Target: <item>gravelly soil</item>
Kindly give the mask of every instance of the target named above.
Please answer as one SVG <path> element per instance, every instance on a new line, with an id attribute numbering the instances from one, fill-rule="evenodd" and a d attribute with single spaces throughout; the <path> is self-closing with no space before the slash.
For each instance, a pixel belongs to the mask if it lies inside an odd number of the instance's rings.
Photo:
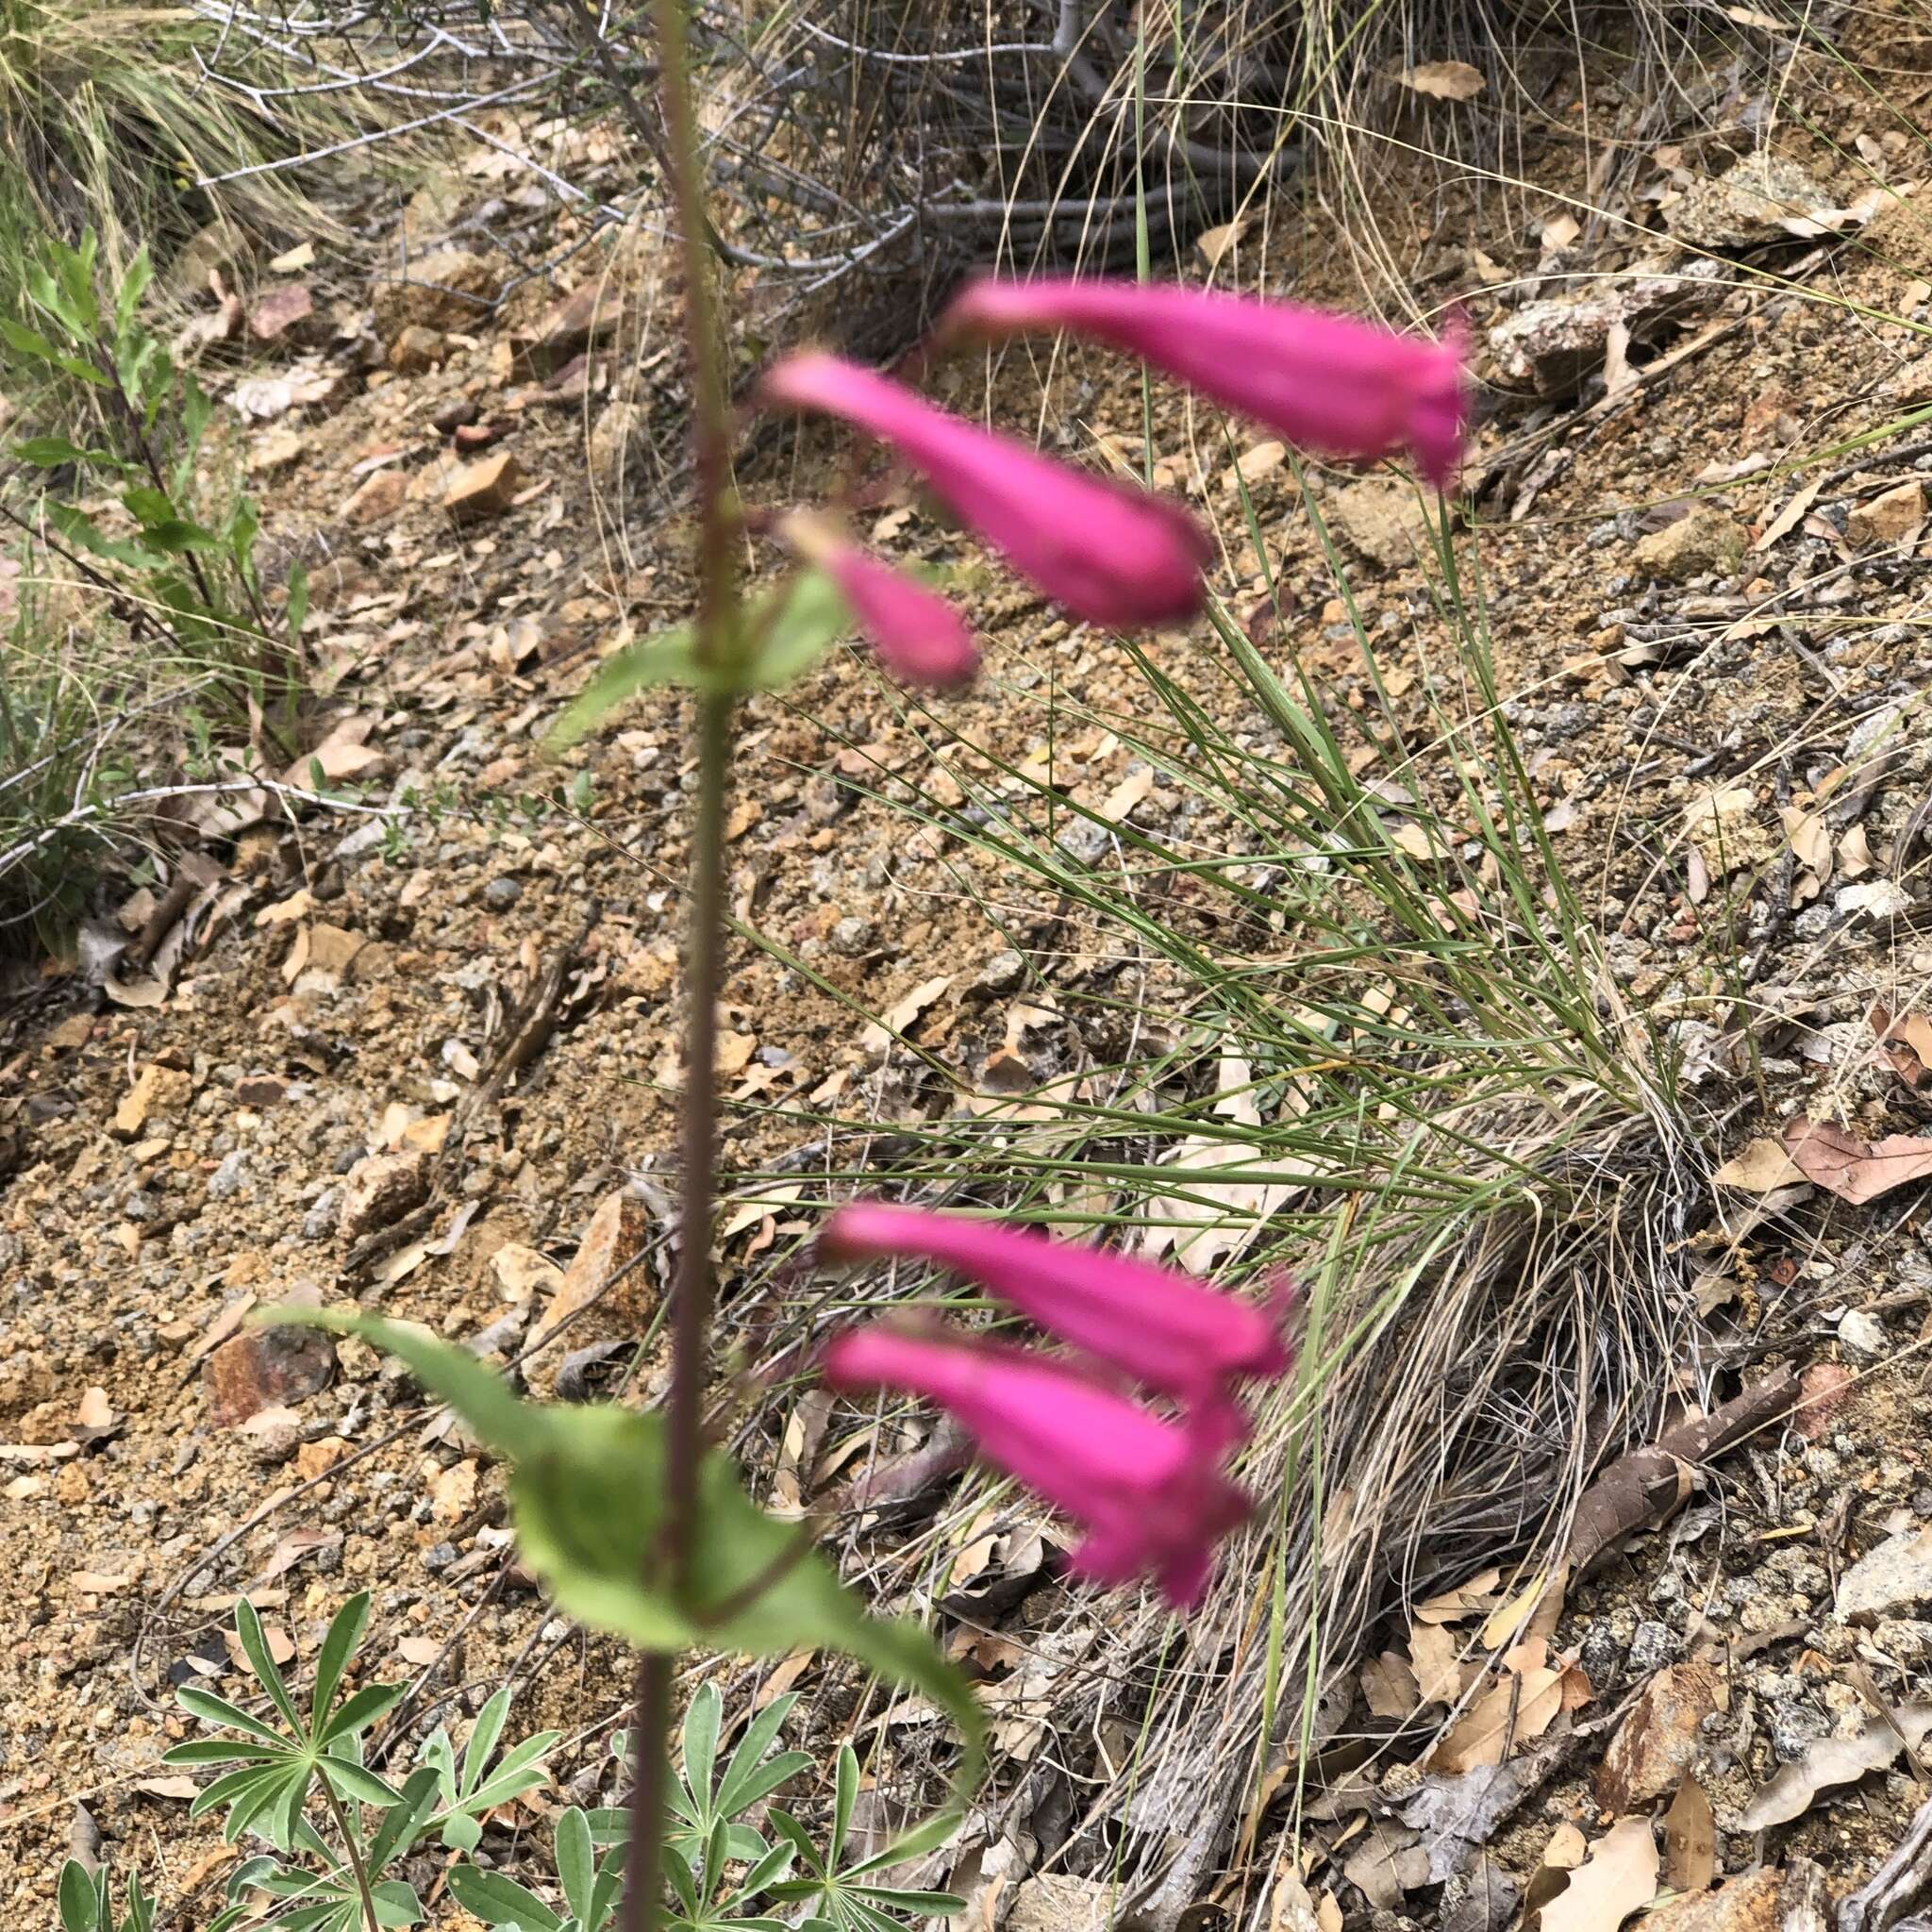
<path id="1" fill-rule="evenodd" d="M 324 683 L 311 733 L 366 744 L 365 796 L 423 795 L 398 835 L 329 816 L 247 830 L 221 848 L 232 889 L 159 1006 L 128 1009 L 59 977 L 11 1019 L 4 1046 L 19 1158 L 0 1201 L 0 1441 L 75 1455 L 7 1466 L 0 1615 L 12 1639 L 0 1675 L 0 1895 L 43 1921 L 76 1802 L 174 1897 L 212 1895 L 219 1844 L 157 1780 L 158 1751 L 184 1731 L 167 1698 L 244 1589 L 305 1651 L 348 1590 L 375 1591 L 371 1669 L 415 1674 L 450 1639 L 423 1702 L 470 1701 L 516 1671 L 519 1727 L 569 1730 L 561 1779 L 594 1763 L 625 1692 L 623 1658 L 555 1623 L 507 1561 L 501 1471 L 424 1428 L 411 1388 L 357 1344 L 338 1346 L 328 1386 L 270 1401 L 253 1426 L 222 1426 L 206 1355 L 242 1298 L 347 1294 L 515 1355 L 600 1203 L 631 1182 L 644 1263 L 578 1324 L 573 1342 L 641 1334 L 656 1300 L 677 1074 L 676 936 L 685 764 L 675 701 L 646 700 L 574 761 L 592 777 L 589 816 L 515 808 L 559 787 L 536 741 L 602 648 L 682 610 L 681 522 L 643 508 L 678 437 L 656 263 L 623 258 L 611 286 L 640 291 L 584 401 L 553 407 L 511 351 L 554 298 L 526 288 L 485 331 L 416 345 L 439 365 L 376 380 L 404 323 L 395 301 L 316 353 L 342 376 L 336 403 L 253 431 L 271 537 L 315 558 Z M 1711 331 L 1709 346 L 1613 401 L 1491 396 L 1475 462 L 1496 475 L 1476 539 L 1500 673 L 1524 754 L 1627 995 L 1681 1022 L 1690 1101 L 1717 1159 L 1799 1103 L 1876 1133 L 1922 1128 L 1932 1107 L 1873 1056 L 1869 1008 L 1909 1011 L 1932 980 L 1925 827 L 1928 539 L 1921 528 L 1859 541 L 1853 513 L 1932 468 L 1910 429 L 1795 475 L 1787 466 L 1932 402 L 1932 212 L 1907 199 L 1820 255 L 1796 289 L 1743 281 L 1683 322 L 1660 352 Z M 967 1082 L 1002 1044 L 1009 1004 L 1108 948 L 1078 918 L 1001 928 L 986 915 L 1008 885 L 971 844 L 861 794 L 888 774 L 950 811 L 1005 758 L 1041 755 L 1059 693 L 1132 715 L 1139 675 L 1128 657 L 982 573 L 989 678 L 974 695 L 911 711 L 851 651 L 746 717 L 732 847 L 734 908 L 812 975 L 745 945 L 727 985 L 730 1165 L 749 1173 L 807 1141 L 793 1108 L 889 1124 L 922 1108 L 919 1065 L 861 1020 L 946 980 L 902 1025 Z M 1574 1590 L 1558 1641 L 1580 1657 L 1599 1715 L 1702 1634 L 1766 1640 L 1728 1667 L 1728 1712 L 1707 1726 L 1702 1765 L 1723 1826 L 1777 1761 L 1932 1682 L 1932 1596 L 1857 1629 L 1831 1611 L 1842 1571 L 1886 1536 L 1932 1521 L 1917 1349 L 1932 1285 L 1921 1190 L 1859 1209 L 1816 1199 L 1759 1233 L 1710 1330 L 1734 1359 L 1844 1359 L 1865 1378 L 1816 1441 L 1771 1435 L 1730 1460 L 1689 1514 Z M 1286 469 L 1253 483 L 1287 620 L 1277 626 L 1233 516 L 1225 583 L 1269 649 L 1300 654 L 1345 718 L 1364 695 L 1358 653 Z M 1341 531 L 1357 603 L 1422 728 L 1421 673 L 1442 633 L 1377 487 L 1321 475 L 1312 488 Z M 1486 291 L 1472 251 L 1552 294 L 1654 253 L 1659 238 L 1616 230 L 1545 254 L 1535 230 L 1481 234 L 1454 196 L 1417 246 L 1419 285 L 1467 290 L 1477 334 L 1529 287 Z M 1860 1878 L 1926 1793 L 1898 1771 L 1816 1812 L 1773 1845 Z M 345 1273 L 351 1167 L 381 1151 L 438 1203 L 386 1279 Z M 525 479 L 508 508 L 457 524 L 439 502 L 456 405 L 502 425 Z M 1871 183 L 1839 156 L 1888 131 L 1876 110 L 1819 82 L 1806 107 L 1824 139 L 1785 145 L 1841 206 Z M 1084 363 L 1055 378 L 1068 441 L 1138 444 L 1138 389 Z M 1128 775 L 1125 752 L 1085 724 L 1053 740 L 1054 782 L 1096 807 Z M 1598 1824 L 1583 1765 L 1492 1848 L 1526 1874 L 1560 1817 Z M 1630 179 L 1632 219 L 1723 168 L 1718 144 L 1692 142 Z M 480 1100 L 548 966 L 563 962 L 554 1029 L 529 1063 Z M 779 493 L 814 475 L 821 451 L 773 440 L 757 479 Z M 786 1229 L 785 1211 L 732 1215 L 726 1258 L 747 1259 Z M 899 548 L 957 563 L 963 548 L 915 510 L 896 523 Z M 1191 425 L 1162 397 L 1155 446 L 1186 490 Z M 1199 637 L 1154 647 L 1222 702 Z M 1746 258 L 1781 275 L 1817 246 L 1791 237 Z M 1698 531 L 1663 562 L 1654 540 L 1693 500 Z M 1185 801 L 1156 783 L 1134 823 L 1163 824 Z M 1719 1870 L 1751 1862 L 1751 1838 L 1725 1831 Z M 1225 513 L 1219 453 L 1193 493 Z M 1777 512 L 1821 474 L 1827 479 L 1786 530 Z M 1344 300 L 1340 262 L 1299 287 Z"/>

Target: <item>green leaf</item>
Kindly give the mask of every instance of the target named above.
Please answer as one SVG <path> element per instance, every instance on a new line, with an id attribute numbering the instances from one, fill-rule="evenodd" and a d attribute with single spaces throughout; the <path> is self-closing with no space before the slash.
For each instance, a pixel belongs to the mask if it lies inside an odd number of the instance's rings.
<path id="1" fill-rule="evenodd" d="M 286 1722 L 299 1733 L 305 1728 L 280 1671 L 271 1653 L 257 1612 L 249 1600 L 243 1596 L 236 1607 L 235 1620 L 238 1637 L 252 1671 Z"/>
<path id="2" fill-rule="evenodd" d="M 363 1687 L 342 1703 L 330 1718 L 322 1735 L 323 1741 L 335 1742 L 353 1736 L 377 1720 L 400 1700 L 407 1686 L 375 1684 Z"/>
<path id="3" fill-rule="evenodd" d="M 177 1703 L 201 1722 L 240 1730 L 284 1754 L 290 1749 L 290 1740 L 268 1724 L 228 1700 L 192 1686 L 182 1686 L 177 1690 Z"/>
<path id="4" fill-rule="evenodd" d="M 401 1802 L 401 1794 L 383 1780 L 358 1764 L 325 1754 L 317 1761 L 317 1769 L 338 1793 L 379 1808 L 391 1807 Z"/>
<path id="5" fill-rule="evenodd" d="M 59 1874 L 58 1893 L 59 1916 L 64 1932 L 94 1932 L 99 1898 L 93 1875 L 76 1860 L 70 1858 L 63 1865 Z"/>
<path id="6" fill-rule="evenodd" d="M 248 1761 L 258 1763 L 280 1758 L 283 1754 L 261 1745 L 218 1740 L 197 1740 L 172 1747 L 163 1754 L 161 1761 L 166 1765 Z"/>
<path id="7" fill-rule="evenodd" d="M 711 1794 L 717 1744 L 722 1715 L 722 1696 L 715 1682 L 706 1682 L 691 1699 L 682 1726 L 683 1775 L 698 1799 L 708 1802 Z"/>
<path id="8" fill-rule="evenodd" d="M 467 1792 L 476 1788 L 503 1729 L 512 1692 L 507 1685 L 493 1694 L 480 1709 L 465 1745 L 461 1769 L 461 1789 Z"/>
<path id="9" fill-rule="evenodd" d="M 116 296 L 114 325 L 117 344 L 127 341 L 139 304 L 152 279 L 152 265 L 144 245 L 137 253 L 129 264 Z"/>
<path id="10" fill-rule="evenodd" d="M 755 600 L 740 618 L 746 644 L 741 662 L 703 667 L 696 658 L 696 626 L 683 625 L 638 641 L 607 660 L 552 729 L 547 742 L 553 754 L 574 746 L 625 701 L 645 690 L 670 683 L 723 695 L 782 688 L 806 671 L 853 623 L 851 611 L 830 577 L 821 570 L 808 568 Z"/>
<path id="11" fill-rule="evenodd" d="M 421 1766 L 404 1783 L 399 1803 L 386 1811 L 370 1844 L 367 1862 L 371 1872 L 380 1872 L 397 1854 L 409 1848 L 433 1808 L 438 1788 L 438 1775 L 434 1766 Z"/>
<path id="12" fill-rule="evenodd" d="M 858 1796 L 859 1781 L 859 1767 L 856 1754 L 849 1743 L 841 1745 L 836 1763 L 834 1806 L 831 1832 L 826 1853 L 826 1864 L 834 1870 L 840 1865 Z"/>
<path id="13" fill-rule="evenodd" d="M 82 448 L 59 436 L 44 435 L 24 440 L 11 445 L 11 453 L 21 460 L 41 468 L 53 468 L 69 463 L 92 463 L 120 466 L 117 458 L 106 452 Z"/>
<path id="14" fill-rule="evenodd" d="M 689 1599 L 681 1601 L 644 1568 L 658 1544 L 667 1489 L 663 1419 L 606 1405 L 541 1406 L 518 1401 L 505 1382 L 466 1351 L 439 1341 L 420 1329 L 345 1310 L 284 1307 L 258 1316 L 263 1324 L 302 1324 L 355 1334 L 404 1360 L 425 1388 L 451 1404 L 478 1439 L 513 1461 L 510 1498 L 524 1556 L 567 1614 L 648 1651 L 723 1647 L 754 1656 L 779 1656 L 803 1647 L 833 1650 L 922 1691 L 955 1718 L 966 1745 L 958 1788 L 974 1787 L 982 1766 L 982 1724 L 973 1692 L 916 1623 L 871 1618 L 821 1556 L 800 1543 L 798 1528 L 765 1515 L 747 1496 L 730 1458 L 713 1450 L 700 1463 Z"/>
<path id="15" fill-rule="evenodd" d="M 476 1917 L 492 1925 L 519 1924 L 527 1932 L 556 1932 L 563 1921 L 533 1892 L 501 1874 L 462 1863 L 451 1869 L 448 1877 L 448 1889 L 458 1904 Z"/>
<path id="16" fill-rule="evenodd" d="M 87 515 L 72 506 L 51 501 L 44 506 L 45 518 L 63 538 L 92 553 L 138 569 L 152 570 L 161 567 L 164 559 L 134 543 L 107 538 Z"/>
<path id="17" fill-rule="evenodd" d="M 371 1596 L 365 1590 L 349 1598 L 332 1620 L 319 1652 L 310 1700 L 311 1712 L 310 1736 L 318 1741 L 344 1668 L 359 1643 L 370 1614 Z"/>
<path id="18" fill-rule="evenodd" d="M 413 1924 L 423 1917 L 423 1910 L 419 1898 L 412 1887 L 401 1881 L 391 1880 L 375 1885 L 371 1889 L 378 1924 L 385 1927 L 404 1927 Z"/>
<path id="19" fill-rule="evenodd" d="M 198 523 L 184 518 L 175 518 L 165 522 L 143 525 L 142 534 L 146 543 L 157 552 L 169 556 L 191 552 L 210 552 L 220 548 L 219 541 L 214 534 Z"/>
<path id="20" fill-rule="evenodd" d="M 0 318 L 0 340 L 18 355 L 49 364 L 95 387 L 112 388 L 113 377 L 86 361 L 60 350 L 52 342 L 33 330 L 10 319 Z"/>
<path id="21" fill-rule="evenodd" d="M 802 571 L 751 611 L 745 621 L 755 647 L 752 668 L 747 675 L 747 689 L 781 689 L 808 670 L 855 623 L 851 609 L 833 579 L 823 570 L 812 568 Z"/>
<path id="22" fill-rule="evenodd" d="M 309 600 L 309 580 L 307 566 L 298 560 L 290 570 L 287 582 L 287 601 L 285 614 L 287 641 L 291 647 L 299 641 L 308 615 Z"/>
<path id="23" fill-rule="evenodd" d="M 582 1808 L 571 1807 L 558 1817 L 555 1830 L 555 1853 L 558 1876 L 572 1914 L 582 1923 L 589 1917 L 595 1874 L 595 1860 L 588 1821 Z"/>

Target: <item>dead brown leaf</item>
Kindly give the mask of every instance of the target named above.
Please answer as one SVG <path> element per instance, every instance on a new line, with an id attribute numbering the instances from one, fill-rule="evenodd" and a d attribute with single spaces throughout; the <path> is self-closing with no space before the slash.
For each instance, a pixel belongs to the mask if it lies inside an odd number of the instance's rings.
<path id="1" fill-rule="evenodd" d="M 1874 1006 L 1868 1018 L 1878 1041 L 1880 1052 L 1891 1069 L 1907 1086 L 1917 1091 L 1932 1077 L 1932 1018 L 1918 1012 L 1892 1017 L 1884 1007 Z"/>
<path id="2" fill-rule="evenodd" d="M 1445 60 L 1414 65 L 1404 70 L 1396 76 L 1401 84 L 1427 97 L 1461 102 L 1473 99 L 1484 90 L 1486 80 L 1480 71 L 1468 63 L 1455 60 Z"/>
<path id="3" fill-rule="evenodd" d="M 134 1789 L 146 1795 L 180 1801 L 191 1801 L 198 1795 L 200 1788 L 194 1779 L 185 1776 L 155 1778 L 138 1781 Z"/>
<path id="4" fill-rule="evenodd" d="M 1476 1614 L 1486 1615 L 1497 1607 L 1497 1591 L 1501 1575 L 1500 1568 L 1491 1567 L 1457 1588 L 1439 1594 L 1414 1607 L 1411 1615 L 1417 1623 L 1438 1624 L 1457 1622 Z"/>
<path id="5" fill-rule="evenodd" d="M 869 1054 L 882 1051 L 898 1036 L 903 1036 L 952 984 L 953 975 L 947 974 L 925 980 L 892 1007 L 877 1021 L 867 1025 L 860 1037 L 860 1044 Z"/>
<path id="6" fill-rule="evenodd" d="M 340 1544 L 343 1534 L 341 1529 L 311 1526 L 292 1529 L 283 1536 L 271 1554 L 261 1573 L 263 1580 L 271 1580 L 288 1572 L 303 1557 L 322 1548 Z"/>
<path id="7" fill-rule="evenodd" d="M 1813 1741 L 1799 1757 L 1785 1765 L 1759 1790 L 1740 1816 L 1738 1829 L 1747 1832 L 1763 1830 L 1804 1815 L 1825 1790 L 1852 1783 L 1892 1763 L 1904 1749 L 1917 1750 L 1932 1728 L 1932 1702 L 1899 1706 L 1887 1716 L 1874 1717 L 1852 1737 L 1826 1737 Z"/>
<path id="8" fill-rule="evenodd" d="M 1707 1889 L 1716 1872 L 1716 1840 L 1714 1817 L 1709 1800 L 1694 1777 L 1684 1778 L 1664 1816 L 1665 1837 L 1664 1877 L 1673 1890 L 1694 1892 Z"/>
<path id="9" fill-rule="evenodd" d="M 1932 1138 L 1894 1134 L 1870 1145 L 1845 1128 L 1796 1115 L 1785 1124 L 1785 1145 L 1804 1177 L 1855 1205 L 1864 1205 L 1901 1186 L 1932 1176 Z"/>
<path id="10" fill-rule="evenodd" d="M 1363 1692 L 1372 1714 L 1385 1719 L 1403 1720 L 1414 1712 L 1423 1701 L 1417 1677 L 1407 1659 L 1393 1652 L 1385 1652 L 1363 1666 L 1362 1674 Z"/>
<path id="11" fill-rule="evenodd" d="M 1541 1908 L 1541 1932 L 1616 1932 L 1625 1919 L 1656 1897 L 1660 1859 L 1648 1818 L 1631 1817 L 1619 1820 L 1607 1835 L 1591 1845 L 1589 1859 L 1571 1874 L 1567 1887 Z"/>

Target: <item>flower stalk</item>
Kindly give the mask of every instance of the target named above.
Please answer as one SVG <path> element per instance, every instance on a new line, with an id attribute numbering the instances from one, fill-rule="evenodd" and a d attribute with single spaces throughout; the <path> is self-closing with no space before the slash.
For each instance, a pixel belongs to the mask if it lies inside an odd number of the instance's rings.
<path id="1" fill-rule="evenodd" d="M 695 694 L 697 760 L 686 940 L 686 1048 L 680 1127 L 681 1159 L 678 1257 L 673 1290 L 673 1365 L 668 1407 L 667 1495 L 663 1541 L 645 1560 L 669 1571 L 675 1591 L 687 1590 L 700 1466 L 712 1302 L 711 1239 L 715 1217 L 717 1012 L 724 971 L 724 829 L 730 789 L 734 700 L 722 682 Z M 731 420 L 718 352 L 710 253 L 684 0 L 655 0 L 667 167 L 679 232 L 684 277 L 683 300 L 699 509 L 696 662 L 709 672 L 729 669 L 742 649 L 736 545 L 739 525 L 730 463 Z M 630 1840 L 624 1905 L 624 1932 L 657 1932 L 662 1918 L 662 1869 L 675 1655 L 647 1650 L 637 1671 Z"/>

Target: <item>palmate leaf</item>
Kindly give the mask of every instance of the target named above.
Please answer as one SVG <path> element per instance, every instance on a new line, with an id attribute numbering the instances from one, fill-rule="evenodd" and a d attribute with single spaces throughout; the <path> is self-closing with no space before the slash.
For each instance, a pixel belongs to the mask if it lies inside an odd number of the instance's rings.
<path id="1" fill-rule="evenodd" d="M 404 1360 L 426 1389 L 452 1405 L 475 1435 L 511 1462 L 510 1498 L 523 1555 L 566 1612 L 642 1650 L 725 1649 L 766 1657 L 815 1647 L 848 1656 L 892 1680 L 914 1686 L 955 1718 L 966 1746 L 958 1784 L 963 1793 L 977 1783 L 983 1753 L 981 1718 L 972 1691 L 916 1623 L 871 1618 L 820 1556 L 799 1545 L 797 1528 L 767 1516 L 747 1497 L 733 1463 L 715 1450 L 701 1462 L 688 1593 L 682 1600 L 646 1573 L 646 1557 L 658 1547 L 667 1483 L 662 1419 L 605 1405 L 543 1406 L 523 1402 L 475 1357 L 416 1329 L 344 1310 L 285 1307 L 264 1311 L 263 1324 L 305 1324 L 358 1336 Z"/>

